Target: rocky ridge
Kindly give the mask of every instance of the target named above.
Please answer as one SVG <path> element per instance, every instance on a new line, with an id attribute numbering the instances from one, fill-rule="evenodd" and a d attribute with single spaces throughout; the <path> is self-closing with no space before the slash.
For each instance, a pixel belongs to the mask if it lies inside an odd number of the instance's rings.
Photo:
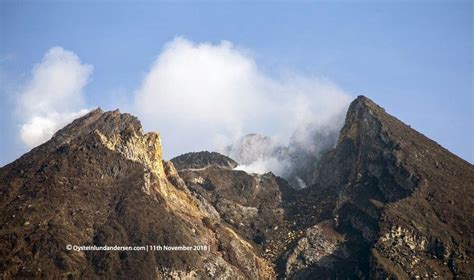
<path id="1" fill-rule="evenodd" d="M 336 148 L 326 154 L 314 172 L 315 184 L 302 192 L 294 211 L 299 215 L 303 213 L 313 217 L 311 224 L 332 219 L 333 229 L 344 236 L 344 242 L 337 244 L 338 248 L 323 260 L 307 264 L 306 268 L 297 273 L 303 278 L 310 274 L 319 275 L 327 274 L 336 277 L 415 279 L 419 278 L 468 279 L 474 275 L 471 263 L 473 256 L 473 232 L 471 226 L 474 221 L 474 215 L 465 209 L 473 209 L 474 169 L 472 165 L 454 155 L 439 145 L 388 114 L 380 107 L 362 95 L 352 103 L 348 111 L 345 124 L 340 134 Z M 326 259 L 337 259 L 328 271 Z M 333 238 L 333 234 L 327 234 L 325 238 L 330 242 Z M 315 212 L 312 207 L 317 204 L 323 206 Z"/>
<path id="2" fill-rule="evenodd" d="M 162 161 L 159 135 L 155 133 L 144 134 L 137 118 L 127 114 L 95 110 L 57 132 L 53 138 L 0 170 L 1 192 L 0 205 L 2 209 L 0 235 L 0 272 L 3 278 L 137 278 L 145 279 L 168 278 L 182 279 L 199 277 L 204 279 L 227 278 L 243 279 L 248 278 L 268 279 L 272 277 L 273 270 L 267 261 L 255 254 L 250 244 L 235 233 L 233 229 L 219 222 L 220 217 L 211 205 L 192 196 L 171 162 Z M 133 246 L 160 245 L 181 246 L 207 245 L 209 249 L 196 251 L 155 251 L 151 252 L 129 251 L 76 251 L 66 250 L 67 244 L 102 246 L 106 245 Z"/>
<path id="3" fill-rule="evenodd" d="M 156 133 L 144 133 L 138 119 L 128 114 L 95 110 L 57 132 L 51 139 L 0 170 L 0 222 L 0 275 L 4 278 L 53 278 L 234 279 L 388 279 L 473 279 L 474 215 L 466 209 L 473 209 L 474 167 L 387 113 L 368 98 L 360 96 L 351 104 L 335 147 L 324 153 L 304 157 L 318 159 L 317 164 L 305 163 L 304 172 L 309 187 L 300 190 L 274 174 L 250 174 L 236 169 L 237 163 L 231 158 L 212 152 L 189 153 L 165 162 L 162 158 L 160 136 Z M 65 249 L 67 244 L 82 245 L 208 245 L 209 251 L 69 251 Z"/>

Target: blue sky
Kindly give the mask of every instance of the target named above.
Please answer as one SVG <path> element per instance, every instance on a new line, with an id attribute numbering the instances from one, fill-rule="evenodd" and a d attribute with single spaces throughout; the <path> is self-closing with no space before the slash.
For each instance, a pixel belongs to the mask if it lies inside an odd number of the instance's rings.
<path id="1" fill-rule="evenodd" d="M 211 46 L 220 46 L 222 40 L 231 41 L 233 50 L 249 58 L 268 79 L 283 76 L 288 73 L 330 81 L 352 98 L 360 94 L 368 96 L 389 112 L 466 160 L 474 163 L 473 63 L 473 6 L 471 1 L 344 1 L 336 2 L 286 1 L 253 3 L 240 1 L 216 2 L 193 2 L 181 1 L 176 3 L 152 1 L 129 2 L 89 1 L 80 3 L 73 1 L 0 1 L 0 132 L 0 166 L 10 162 L 29 149 L 21 140 L 19 134 L 21 125 L 18 99 L 32 75 L 32 70 L 52 47 L 59 46 L 78 57 L 81 64 L 93 65 L 93 71 L 82 91 L 85 107 L 90 108 L 100 106 L 105 109 L 119 108 L 123 111 L 135 111 L 136 95 L 160 54 L 166 51 L 166 45 L 179 36 L 194 44 L 207 43 Z M 165 143 L 177 142 L 165 134 L 169 129 L 162 130 L 159 123 L 147 127 L 161 131 Z M 182 152 L 173 145 L 167 157 Z"/>

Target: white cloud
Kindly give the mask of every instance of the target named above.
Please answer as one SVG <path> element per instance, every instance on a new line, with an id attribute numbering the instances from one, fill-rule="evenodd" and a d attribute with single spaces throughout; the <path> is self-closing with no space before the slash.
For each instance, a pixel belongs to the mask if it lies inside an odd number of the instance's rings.
<path id="1" fill-rule="evenodd" d="M 133 111 L 142 121 L 147 130 L 160 131 L 163 136 L 163 150 L 167 158 L 190 151 L 211 150 L 226 152 L 228 147 L 243 135 L 254 132 L 272 137 L 271 153 L 265 153 L 266 147 L 252 147 L 246 152 L 263 154 L 252 162 L 244 162 L 240 169 L 260 173 L 272 171 L 278 174 L 292 176 L 291 167 L 297 162 L 306 160 L 301 154 L 316 154 L 334 141 L 334 134 L 341 126 L 345 110 L 351 98 L 334 83 L 320 78 L 295 74 L 291 75 L 271 76 L 263 72 L 249 54 L 226 41 L 217 44 L 192 42 L 183 38 L 176 38 L 167 44 L 152 65 L 139 88 L 134 93 Z M 83 64 L 77 55 L 60 47 L 54 47 L 47 52 L 40 63 L 33 68 L 31 76 L 20 92 L 16 110 L 22 121 L 20 135 L 23 142 L 31 148 L 49 139 L 53 133 L 74 119 L 87 112 L 82 91 L 88 82 L 93 69 L 91 65 Z M 242 152 L 238 149 L 234 149 L 237 154 Z"/>
<path id="2" fill-rule="evenodd" d="M 243 121 L 252 118 L 257 105 L 261 104 L 260 95 L 256 94 L 260 88 L 259 74 L 253 61 L 234 49 L 231 43 L 223 41 L 220 45 L 202 44 L 197 45 L 182 38 L 178 38 L 168 44 L 155 62 L 137 93 L 136 108 L 147 119 L 151 118 L 163 122 L 172 122 L 178 132 L 186 133 L 188 129 L 192 129 L 197 126 L 204 132 L 209 129 L 218 131 L 226 134 L 239 130 Z"/>
<path id="3" fill-rule="evenodd" d="M 50 138 L 52 134 L 63 126 L 79 116 L 86 113 L 84 97 L 82 93 L 82 89 L 87 83 L 94 67 L 90 65 L 82 64 L 78 56 L 72 52 L 59 47 L 52 47 L 44 56 L 41 62 L 33 68 L 30 80 L 22 87 L 17 104 L 16 110 L 23 122 L 21 126 L 20 136 L 22 140 L 28 147 L 32 147 L 42 143 Z"/>
<path id="4" fill-rule="evenodd" d="M 46 141 L 58 130 L 71 121 L 85 114 L 90 110 L 86 109 L 82 109 L 77 112 L 66 113 L 62 113 L 52 112 L 43 116 L 35 116 L 31 118 L 28 122 L 23 124 L 21 128 L 20 135 L 23 142 L 29 147 L 33 147 Z"/>
<path id="5" fill-rule="evenodd" d="M 299 75 L 271 77 L 260 70 L 251 56 L 226 41 L 217 44 L 205 43 L 194 43 L 183 38 L 177 38 L 167 44 L 146 75 L 142 84 L 135 94 L 135 112 L 143 122 L 147 129 L 160 131 L 162 135 L 165 155 L 174 156 L 181 153 L 206 149 L 219 150 L 244 134 L 255 132 L 266 134 L 281 142 L 287 142 L 295 130 L 310 123 L 314 126 L 328 126 L 347 108 L 351 98 L 335 84 L 323 79 Z"/>

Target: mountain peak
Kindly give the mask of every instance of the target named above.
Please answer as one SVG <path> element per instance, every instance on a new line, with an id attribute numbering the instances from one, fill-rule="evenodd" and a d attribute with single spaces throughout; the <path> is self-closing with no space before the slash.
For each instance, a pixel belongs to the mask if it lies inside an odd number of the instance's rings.
<path id="1" fill-rule="evenodd" d="M 270 138 L 255 134 L 241 138 L 239 150 L 240 160 L 265 158 L 268 154 L 279 164 L 287 154 L 294 162 L 301 163 L 312 181 L 305 189 L 293 189 L 284 179 L 268 174 L 258 175 L 236 170 L 237 163 L 229 157 L 213 152 L 188 153 L 175 158 L 170 162 L 162 160 L 160 137 L 156 132 L 145 133 L 137 117 L 116 110 L 105 112 L 97 108 L 58 131 L 53 138 L 0 170 L 0 222 L 4 225 L 0 235 L 0 261 L 3 265 L 0 275 L 4 278 L 114 278 L 167 278 L 270 279 L 359 278 L 392 279 L 447 278 L 472 279 L 474 274 L 472 248 L 474 216 L 469 210 L 474 208 L 474 170 L 472 166 L 391 115 L 367 97 L 359 96 L 351 104 L 337 143 L 317 156 L 305 150 L 302 158 L 290 148 L 275 149 Z M 75 245 L 206 245 L 204 251 L 95 252 L 93 256 L 66 250 L 68 244 Z"/>
<path id="2" fill-rule="evenodd" d="M 322 210 L 332 213 L 336 222 L 335 228 L 338 232 L 346 234 L 348 240 L 344 248 L 356 247 L 352 242 L 358 243 L 359 248 L 351 253 L 359 262 L 359 269 L 365 270 L 376 278 L 416 278 L 416 275 L 442 275 L 447 271 L 462 272 L 465 277 L 473 272 L 465 264 L 462 256 L 469 255 L 469 237 L 464 238 L 462 227 L 474 223 L 474 215 L 465 213 L 465 209 L 472 209 L 474 202 L 472 191 L 474 179 L 474 169 L 471 165 L 388 113 L 381 107 L 366 97 L 360 96 L 351 103 L 348 110 L 345 123 L 340 133 L 337 146 L 323 157 L 316 171 L 316 182 L 309 190 L 310 205 L 318 204 L 332 196 L 334 201 Z M 405 254 L 417 259 L 416 266 L 409 260 L 405 259 Z M 440 246 L 444 248 L 437 252 L 435 248 Z M 398 244 L 401 235 L 405 240 Z M 342 268 L 347 265 L 341 262 Z"/>
<path id="3" fill-rule="evenodd" d="M 135 131 L 143 134 L 143 132 L 141 124 L 138 118 L 127 113 L 122 113 L 118 110 L 104 112 L 101 108 L 97 108 L 72 122 L 56 132 L 52 139 L 58 138 L 63 141 L 68 141 L 77 136 L 83 136 L 97 129 L 103 133 L 109 135 L 116 134 L 125 131 Z"/>
<path id="4" fill-rule="evenodd" d="M 101 114 L 104 113 L 103 109 L 100 107 L 98 107 L 94 109 L 89 112 L 88 114 Z M 86 117 L 87 115 L 87 114 L 85 115 Z"/>
<path id="5" fill-rule="evenodd" d="M 363 95 L 358 95 L 351 103 L 351 105 L 356 106 L 364 106 L 368 108 L 374 109 L 377 108 L 383 110 L 385 110 L 381 107 L 371 99 Z"/>
<path id="6" fill-rule="evenodd" d="M 380 128 L 381 121 L 384 117 L 384 109 L 379 106 L 367 97 L 363 96 L 358 96 L 350 105 L 347 112 L 346 117 L 345 123 L 340 133 L 338 143 L 340 143 L 343 139 L 347 138 L 351 138 L 356 139 L 356 138 L 366 134 L 371 131 L 374 132 Z M 363 131 L 359 131 L 362 129 Z"/>
<path id="7" fill-rule="evenodd" d="M 111 111 L 104 112 L 101 108 L 97 108 L 69 124 L 55 133 L 51 140 L 37 148 L 43 149 L 52 150 L 75 141 L 82 143 L 87 142 L 93 145 L 101 144 L 107 148 L 120 154 L 130 160 L 142 163 L 159 177 L 165 177 L 164 168 L 162 162 L 162 156 L 161 141 L 159 133 L 155 132 L 151 132 L 145 133 L 138 118 L 127 113 L 121 113 L 118 109 Z"/>
<path id="8" fill-rule="evenodd" d="M 97 108 L 58 131 L 52 139 L 34 149 L 14 162 L 0 169 L 0 206 L 2 210 L 0 220 L 6 229 L 0 233 L 0 247 L 0 263 L 5 264 L 0 272 L 1 278 L 66 278 L 148 278 L 152 275 L 159 279 L 196 278 L 242 279 L 270 279 L 274 273 L 269 262 L 261 257 L 252 245 L 227 224 L 221 222 L 220 215 L 210 203 L 193 195 L 180 177 L 172 163 L 162 160 L 161 144 L 159 134 L 155 132 L 144 133 L 139 121 L 135 116 L 117 111 L 105 112 Z M 121 251 L 98 255 L 90 259 L 87 253 L 77 253 L 68 249 L 69 245 L 138 246 L 153 245 L 191 248 L 183 251 L 167 252 L 156 251 L 144 252 Z M 217 157 L 215 153 L 208 153 L 211 158 Z M 15 257 L 18 251 L 23 252 L 19 258 Z M 14 242 L 7 241 L 10 236 L 15 238 Z M 231 164 L 236 165 L 232 160 L 226 158 Z"/>
<path id="9" fill-rule="evenodd" d="M 171 160 L 175 166 L 178 170 L 193 169 L 203 169 L 208 167 L 213 166 L 230 169 L 237 167 L 238 164 L 232 159 L 224 155 L 214 152 L 203 151 L 201 152 L 194 152 L 183 154 L 172 159 Z"/>

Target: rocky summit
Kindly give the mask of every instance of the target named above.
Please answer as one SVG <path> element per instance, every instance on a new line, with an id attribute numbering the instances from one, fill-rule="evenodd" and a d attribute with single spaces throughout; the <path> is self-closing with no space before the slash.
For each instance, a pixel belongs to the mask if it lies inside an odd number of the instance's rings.
<path id="1" fill-rule="evenodd" d="M 335 147 L 317 156 L 318 164 L 309 163 L 304 169 L 307 188 L 300 189 L 272 173 L 250 174 L 239 169 L 236 160 L 214 152 L 187 153 L 168 161 L 163 160 L 159 133 L 144 133 L 138 118 L 117 111 L 107 112 L 97 109 L 78 119 L 57 132 L 50 140 L 0 169 L 0 276 L 6 279 L 275 279 L 474 279 L 474 167 L 387 113 L 368 98 L 361 96 L 352 101 Z M 240 155 L 253 156 L 247 150 Z"/>

